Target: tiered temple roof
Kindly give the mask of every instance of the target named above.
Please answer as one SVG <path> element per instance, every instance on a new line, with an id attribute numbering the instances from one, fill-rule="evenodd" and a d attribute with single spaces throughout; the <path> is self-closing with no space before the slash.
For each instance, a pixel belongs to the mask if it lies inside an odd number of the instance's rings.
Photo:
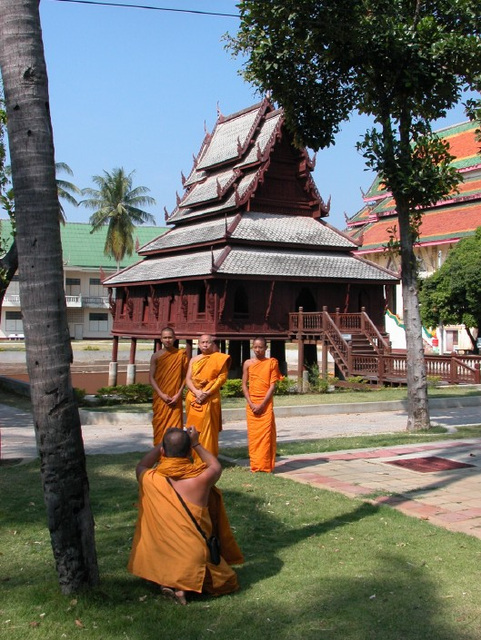
<path id="1" fill-rule="evenodd" d="M 471 121 L 441 129 L 437 133 L 450 144 L 450 152 L 455 158 L 453 164 L 459 171 L 463 179 L 456 193 L 452 193 L 449 198 L 438 203 L 424 212 L 420 229 L 419 245 L 424 246 L 457 242 L 461 238 L 473 234 L 476 228 L 481 226 L 481 165 L 480 142 L 476 140 L 476 124 Z M 347 222 L 349 235 L 360 243 L 359 253 L 364 254 L 382 252 L 389 240 L 396 220 L 396 213 L 394 200 L 378 176 L 363 198 L 365 203 L 361 210 Z"/>
<path id="2" fill-rule="evenodd" d="M 223 278 L 319 280 L 350 282 L 392 283 L 397 279 L 393 274 L 353 255 L 357 245 L 354 241 L 322 220 L 329 213 L 329 205 L 323 201 L 311 177 L 314 164 L 306 150 L 296 148 L 285 126 L 283 113 L 266 99 L 256 105 L 227 117 L 220 115 L 212 133 L 207 132 L 188 178 L 183 179 L 184 193 L 166 221 L 173 229 L 142 247 L 139 252 L 143 260 L 105 280 L 107 286 L 131 286 L 194 279 Z"/>

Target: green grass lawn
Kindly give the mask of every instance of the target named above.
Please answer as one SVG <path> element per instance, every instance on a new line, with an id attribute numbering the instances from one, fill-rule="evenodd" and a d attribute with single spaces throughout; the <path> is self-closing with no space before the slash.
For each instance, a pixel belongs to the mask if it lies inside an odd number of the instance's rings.
<path id="1" fill-rule="evenodd" d="M 385 507 L 379 507 L 272 475 L 252 474 L 243 468 L 226 468 L 220 482 L 235 532 L 246 557 L 246 564 L 238 570 L 241 592 L 220 598 L 195 597 L 186 608 L 162 599 L 156 586 L 129 575 L 126 568 L 136 517 L 137 486 L 133 476 L 138 454 L 113 456 L 89 456 L 88 465 L 102 585 L 91 592 L 68 597 L 60 595 L 55 574 L 41 493 L 38 462 L 12 467 L 0 467 L 1 494 L 0 561 L 1 570 L 0 637 L 12 640 L 79 638 L 107 640 L 202 640 L 206 639 L 319 640 L 478 640 L 481 636 L 481 582 L 479 578 L 481 540 L 447 531 Z"/>

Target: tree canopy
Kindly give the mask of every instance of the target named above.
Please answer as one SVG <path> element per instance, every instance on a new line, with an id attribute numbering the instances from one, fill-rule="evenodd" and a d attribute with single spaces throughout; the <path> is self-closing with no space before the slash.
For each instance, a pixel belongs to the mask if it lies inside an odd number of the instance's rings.
<path id="1" fill-rule="evenodd" d="M 404 318 L 408 356 L 408 430 L 429 427 L 426 374 L 417 289 L 416 263 L 413 246 L 417 238 L 423 209 L 445 198 L 456 188 L 461 176 L 453 166 L 448 145 L 431 131 L 431 121 L 441 117 L 460 100 L 464 89 L 481 89 L 481 3 L 477 0 L 284 0 L 264 2 L 243 0 L 239 3 L 241 23 L 237 36 L 229 43 L 234 52 L 247 55 L 244 76 L 283 107 L 287 125 L 296 141 L 316 150 L 333 144 L 342 123 L 355 112 L 373 116 L 375 125 L 357 145 L 369 166 L 378 173 L 395 200 L 398 220 L 399 242 L 395 243 L 401 255 Z"/>
<path id="2" fill-rule="evenodd" d="M 133 187 L 133 179 L 134 171 L 127 174 L 123 168 L 115 168 L 110 173 L 105 170 L 102 176 L 96 175 L 92 179 L 99 189 L 84 188 L 82 194 L 90 196 L 79 203 L 94 211 L 90 218 L 93 232 L 108 224 L 104 253 L 113 257 L 118 265 L 125 255 L 132 255 L 134 248 L 133 233 L 135 226 L 149 222 L 155 224 L 155 216 L 139 208 L 148 205 L 155 205 L 155 200 L 147 195 L 150 191 L 146 186 Z"/>
<path id="3" fill-rule="evenodd" d="M 451 250 L 441 268 L 423 282 L 420 293 L 421 311 L 423 322 L 426 326 L 436 327 L 441 324 L 464 324 L 473 344 L 473 348 L 477 353 L 476 338 L 471 331 L 472 327 L 478 330 L 478 334 L 481 338 L 481 302 L 480 285 L 481 263 L 481 227 L 479 227 L 474 236 L 464 238 Z"/>

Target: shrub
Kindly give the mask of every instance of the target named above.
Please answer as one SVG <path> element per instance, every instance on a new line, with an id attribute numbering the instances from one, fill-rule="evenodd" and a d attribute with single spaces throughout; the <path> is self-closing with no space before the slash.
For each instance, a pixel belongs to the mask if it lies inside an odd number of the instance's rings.
<path id="1" fill-rule="evenodd" d="M 361 376 L 351 376 L 346 378 L 346 382 L 351 386 L 351 390 L 358 391 L 371 391 L 372 389 L 370 383 L 366 379 Z"/>
<path id="2" fill-rule="evenodd" d="M 427 384 L 428 388 L 432 388 L 431 389 L 439 387 L 442 379 L 441 376 L 429 375 L 427 377 Z"/>
<path id="3" fill-rule="evenodd" d="M 242 386 L 242 379 L 228 379 L 223 386 L 221 390 L 221 396 L 225 398 L 234 397 L 243 397 Z"/>
<path id="4" fill-rule="evenodd" d="M 86 395 L 86 390 L 84 389 L 74 387 L 73 391 L 78 404 L 80 406 L 84 404 L 84 400 Z"/>
<path id="5" fill-rule="evenodd" d="M 147 384 L 137 383 L 136 384 L 105 387 L 98 389 L 96 396 L 100 398 L 105 404 L 125 404 L 148 403 L 152 401 L 153 390 L 151 386 Z"/>
<path id="6" fill-rule="evenodd" d="M 324 394 L 328 392 L 330 384 L 333 384 L 329 380 L 321 377 L 320 375 L 319 368 L 317 363 L 313 363 L 307 368 L 308 374 L 308 378 L 309 388 L 311 392 L 316 393 Z"/>
<path id="7" fill-rule="evenodd" d="M 274 395 L 288 395 L 292 393 L 295 393 L 297 389 L 297 382 L 291 379 L 286 376 L 281 380 L 276 383 Z"/>

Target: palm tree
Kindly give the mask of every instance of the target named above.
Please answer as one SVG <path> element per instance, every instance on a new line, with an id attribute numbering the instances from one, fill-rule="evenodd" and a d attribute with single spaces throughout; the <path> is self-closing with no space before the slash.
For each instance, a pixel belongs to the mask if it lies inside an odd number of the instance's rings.
<path id="1" fill-rule="evenodd" d="M 140 208 L 146 205 L 155 205 L 155 200 L 147 195 L 151 190 L 143 186 L 132 188 L 134 170 L 127 175 L 123 168 L 114 168 L 111 173 L 105 171 L 103 176 L 95 175 L 92 179 L 99 189 L 86 188 L 81 192 L 90 197 L 78 203 L 94 211 L 90 218 L 93 233 L 108 224 L 106 240 L 104 250 L 105 255 L 111 256 L 116 260 L 118 269 L 120 269 L 120 261 L 127 255 L 132 255 L 134 248 L 133 234 L 135 226 L 149 222 L 155 224 L 155 217 Z"/>
<path id="2" fill-rule="evenodd" d="M 60 221 L 65 225 L 66 217 L 65 212 L 60 200 L 64 200 L 76 208 L 79 203 L 73 194 L 80 195 L 82 192 L 76 185 L 68 181 L 59 178 L 58 174 L 62 172 L 66 173 L 71 176 L 74 176 L 72 169 L 66 163 L 60 162 L 55 163 L 57 189 L 59 201 L 60 213 Z"/>

